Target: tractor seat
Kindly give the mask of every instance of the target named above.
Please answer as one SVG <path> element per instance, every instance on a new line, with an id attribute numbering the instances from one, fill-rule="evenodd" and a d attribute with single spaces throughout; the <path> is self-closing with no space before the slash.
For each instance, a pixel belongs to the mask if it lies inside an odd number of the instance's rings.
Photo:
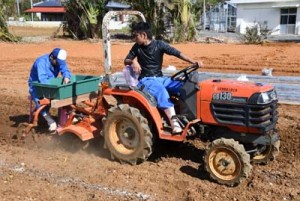
<path id="1" fill-rule="evenodd" d="M 157 102 L 155 98 L 149 93 L 146 91 L 135 86 L 132 86 L 128 85 L 125 79 L 123 74 L 121 73 L 116 73 L 112 76 L 111 83 L 111 87 L 116 88 L 122 90 L 133 90 L 139 93 L 145 97 L 150 103 L 152 106 L 157 107 Z"/>

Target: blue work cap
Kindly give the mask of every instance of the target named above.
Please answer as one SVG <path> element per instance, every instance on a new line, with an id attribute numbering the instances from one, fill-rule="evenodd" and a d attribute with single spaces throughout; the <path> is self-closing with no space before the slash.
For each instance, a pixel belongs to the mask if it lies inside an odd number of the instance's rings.
<path id="1" fill-rule="evenodd" d="M 67 66 L 66 61 L 67 56 L 67 52 L 64 50 L 59 48 L 55 48 L 55 50 L 54 48 L 50 55 L 52 55 L 54 59 L 56 59 L 60 67 L 61 66 Z"/>

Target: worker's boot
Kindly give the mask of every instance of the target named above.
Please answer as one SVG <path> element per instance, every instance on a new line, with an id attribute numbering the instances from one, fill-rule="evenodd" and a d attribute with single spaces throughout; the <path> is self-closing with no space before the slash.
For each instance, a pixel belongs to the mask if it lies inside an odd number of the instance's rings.
<path id="1" fill-rule="evenodd" d="M 47 113 L 46 113 L 44 114 L 43 115 L 43 116 L 47 122 L 47 123 L 49 127 L 49 131 L 52 132 L 56 131 L 57 127 L 57 125 L 54 119 Z"/>
<path id="2" fill-rule="evenodd" d="M 164 110 L 164 111 L 168 118 L 172 128 L 172 133 L 178 133 L 182 132 L 182 129 L 180 125 L 176 119 L 172 118 L 172 117 L 176 115 L 174 107 L 171 107 Z"/>

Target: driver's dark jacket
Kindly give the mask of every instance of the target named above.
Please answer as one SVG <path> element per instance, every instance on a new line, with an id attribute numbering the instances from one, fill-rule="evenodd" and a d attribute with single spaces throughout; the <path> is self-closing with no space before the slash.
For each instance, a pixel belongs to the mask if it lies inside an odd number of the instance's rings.
<path id="1" fill-rule="evenodd" d="M 139 78 L 139 80 L 145 77 L 159 77 L 163 76 L 161 69 L 162 69 L 163 57 L 164 53 L 178 57 L 180 56 L 180 51 L 172 47 L 168 44 L 160 40 L 152 40 L 150 44 L 146 46 L 142 45 L 138 45 L 136 42 L 126 57 L 126 59 L 134 60 L 133 59 L 137 56 L 137 60 L 141 66 L 142 69 Z"/>

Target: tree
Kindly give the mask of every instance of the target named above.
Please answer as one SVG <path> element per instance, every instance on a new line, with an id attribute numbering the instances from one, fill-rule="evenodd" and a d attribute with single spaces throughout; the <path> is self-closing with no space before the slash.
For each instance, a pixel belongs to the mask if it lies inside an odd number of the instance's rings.
<path id="1" fill-rule="evenodd" d="M 16 13 L 15 6 L 15 0 L 0 0 L 0 7 L 2 10 L 1 9 L 1 13 L 0 15 L 4 16 L 6 20 L 7 16 L 12 16 Z"/>
<path id="2" fill-rule="evenodd" d="M 101 36 L 101 30 L 102 20 L 104 15 L 105 1 L 103 0 L 88 0 L 84 1 L 78 0 L 69 0 L 65 6 L 66 8 L 66 12 L 67 30 L 73 37 L 77 39 L 90 38 L 97 38 Z"/>
<path id="3" fill-rule="evenodd" d="M 11 6 L 12 2 L 13 1 L 10 1 L 0 0 L 0 40 L 4 41 L 8 41 L 17 42 L 18 40 L 18 38 L 11 34 L 8 29 L 6 21 L 7 17 L 7 11 L 10 6 Z"/>
<path id="4" fill-rule="evenodd" d="M 195 15 L 192 11 L 193 4 L 188 0 L 177 0 L 173 1 L 166 1 L 164 2 L 166 7 L 171 15 L 171 18 L 168 19 L 173 21 L 174 28 L 174 32 L 173 41 L 177 41 L 194 40 L 197 32 L 195 22 Z"/>
<path id="5" fill-rule="evenodd" d="M 168 39 L 174 41 L 183 41 L 187 40 L 192 41 L 196 39 L 197 35 L 197 23 L 200 18 L 201 12 L 203 8 L 203 0 L 130 0 L 119 0 L 119 2 L 130 3 L 133 9 L 143 12 L 147 20 L 151 25 L 153 30 L 153 34 L 158 38 Z M 74 38 L 96 38 L 101 36 L 101 27 L 107 1 L 103 0 L 88 0 L 84 1 L 78 0 L 68 0 L 66 6 L 67 14 L 66 12 L 67 29 Z M 175 28 L 170 38 L 166 32 L 165 26 L 169 24 Z M 225 1 L 212 0 L 206 0 L 207 5 L 211 5 Z"/>
<path id="6" fill-rule="evenodd" d="M 125 2 L 130 4 L 132 5 L 132 9 L 135 10 L 141 11 L 144 15 L 146 19 L 151 25 L 153 30 L 153 34 L 158 38 L 161 38 L 163 34 L 165 29 L 164 30 L 163 13 L 162 0 L 126 0 Z"/>
<path id="7" fill-rule="evenodd" d="M 191 41 L 196 40 L 197 34 L 197 23 L 200 19 L 201 13 L 203 9 L 203 0 L 123 0 L 126 2 L 131 4 L 134 10 L 142 11 L 148 22 L 150 22 L 152 26 L 153 30 L 153 34 L 158 38 L 164 38 L 168 40 L 177 41 Z M 206 0 L 206 5 L 214 5 L 220 2 L 224 2 L 224 0 Z M 172 33 L 166 33 L 165 25 L 170 25 L 174 28 Z"/>

